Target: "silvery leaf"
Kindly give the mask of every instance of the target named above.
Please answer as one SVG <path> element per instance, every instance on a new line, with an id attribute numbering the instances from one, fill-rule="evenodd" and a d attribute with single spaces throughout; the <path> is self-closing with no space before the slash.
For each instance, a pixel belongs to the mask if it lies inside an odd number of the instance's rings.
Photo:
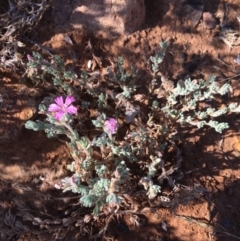
<path id="1" fill-rule="evenodd" d="M 240 105 L 238 106 L 237 107 L 237 103 L 231 103 L 229 106 L 230 111 L 233 112 L 240 112 Z"/>

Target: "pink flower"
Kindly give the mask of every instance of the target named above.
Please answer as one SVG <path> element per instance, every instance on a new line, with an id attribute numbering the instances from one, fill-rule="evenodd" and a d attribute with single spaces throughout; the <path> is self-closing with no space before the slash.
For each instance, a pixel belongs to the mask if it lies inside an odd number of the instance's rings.
<path id="1" fill-rule="evenodd" d="M 54 117 L 57 120 L 61 120 L 64 114 L 76 114 L 77 112 L 77 108 L 74 106 L 70 104 L 75 101 L 75 98 L 72 96 L 67 96 L 65 101 L 64 103 L 63 98 L 62 96 L 55 98 L 55 103 L 51 104 L 48 109 L 48 111 L 53 112 L 55 112 Z"/>
<path id="2" fill-rule="evenodd" d="M 116 133 L 118 127 L 118 123 L 117 122 L 114 118 L 111 118 L 105 122 L 105 131 L 111 134 L 112 134 Z"/>

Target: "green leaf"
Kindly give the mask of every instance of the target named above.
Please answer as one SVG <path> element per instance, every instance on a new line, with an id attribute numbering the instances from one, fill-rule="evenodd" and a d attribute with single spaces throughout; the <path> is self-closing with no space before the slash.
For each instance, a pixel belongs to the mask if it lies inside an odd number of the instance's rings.
<path id="1" fill-rule="evenodd" d="M 240 105 L 238 106 L 237 107 L 237 103 L 232 103 L 228 106 L 230 107 L 228 107 L 231 112 L 240 112 Z"/>
<path id="2" fill-rule="evenodd" d="M 106 173 L 107 175 L 108 170 L 107 166 L 103 165 L 97 165 L 96 164 L 95 169 L 97 173 L 100 178 L 103 178 Z"/>
<path id="3" fill-rule="evenodd" d="M 92 120 L 93 125 L 96 127 L 101 127 L 104 125 L 98 120 Z"/>
<path id="4" fill-rule="evenodd" d="M 94 184 L 93 189 L 93 193 L 97 196 L 101 197 L 101 196 L 105 195 L 108 190 L 110 182 L 110 180 L 106 179 L 101 179 L 99 180 Z"/>
<path id="5" fill-rule="evenodd" d="M 106 135 L 105 134 L 105 133 L 100 136 L 101 137 L 95 138 L 93 139 L 91 145 L 93 146 L 97 146 L 99 147 L 104 146 L 108 143 L 108 139 Z"/>
<path id="6" fill-rule="evenodd" d="M 164 41 L 162 41 L 158 44 L 160 44 L 161 49 L 165 51 L 168 46 L 168 41 L 166 40 Z"/>
<path id="7" fill-rule="evenodd" d="M 225 84 L 219 89 L 218 93 L 222 95 L 224 95 L 229 91 L 230 85 L 227 83 Z"/>
<path id="8" fill-rule="evenodd" d="M 25 128 L 27 129 L 31 129 L 35 131 L 40 131 L 45 129 L 45 123 L 40 121 L 36 121 L 36 122 L 30 120 L 25 123 Z"/>
<path id="9" fill-rule="evenodd" d="M 210 94 L 211 93 L 217 94 L 219 90 L 219 89 L 216 82 L 212 82 L 210 86 L 209 87 Z"/>
<path id="10" fill-rule="evenodd" d="M 71 80 L 75 78 L 76 77 L 74 73 L 71 71 L 65 71 L 63 77 L 68 80 Z"/>
<path id="11" fill-rule="evenodd" d="M 152 199 L 156 197 L 158 193 L 162 192 L 161 191 L 161 187 L 158 185 L 151 185 L 150 184 L 149 189 L 147 193 L 149 199 Z"/>
<path id="12" fill-rule="evenodd" d="M 214 128 L 216 132 L 222 133 L 223 130 L 229 128 L 229 127 L 228 123 L 220 123 L 216 121 L 212 121 L 212 120 L 210 121 L 206 124 Z"/>
<path id="13" fill-rule="evenodd" d="M 117 173 L 116 176 L 117 174 L 120 183 L 123 183 L 127 178 L 128 180 L 129 174 L 129 170 L 126 166 L 125 162 L 123 161 L 121 161 L 117 167 L 115 172 Z"/>
<path id="14" fill-rule="evenodd" d="M 205 112 L 197 111 L 199 112 L 195 112 L 196 117 L 199 119 L 203 119 L 207 118 L 208 114 L 209 113 Z"/>
<path id="15" fill-rule="evenodd" d="M 206 85 L 208 85 L 215 81 L 216 80 L 216 76 L 212 75 L 211 74 L 206 82 Z"/>
<path id="16" fill-rule="evenodd" d="M 196 82 L 198 81 L 194 80 L 193 81 L 189 78 L 188 78 L 184 81 L 185 87 L 189 92 L 193 92 L 193 91 L 198 89 L 199 87 L 199 86 Z"/>
<path id="17" fill-rule="evenodd" d="M 206 121 L 199 121 L 197 124 L 197 126 L 199 129 L 203 127 L 206 123 Z"/>
<path id="18" fill-rule="evenodd" d="M 84 207 L 93 207 L 95 204 L 97 200 L 96 196 L 91 194 L 87 194 L 89 195 L 85 195 L 80 198 L 80 203 L 82 203 Z"/>
<path id="19" fill-rule="evenodd" d="M 105 205 L 105 202 L 101 201 L 103 200 L 98 200 L 96 203 L 95 207 L 93 211 L 94 216 L 95 215 L 98 215 L 100 212 L 102 206 Z"/>
<path id="20" fill-rule="evenodd" d="M 82 163 L 82 168 L 87 171 L 89 170 L 92 165 L 94 161 L 92 158 L 89 158 L 85 159 Z"/>
<path id="21" fill-rule="evenodd" d="M 209 115 L 213 117 L 217 117 L 222 115 L 226 113 L 227 113 L 228 109 L 227 107 L 220 109 L 216 111 L 208 113 Z"/>
<path id="22" fill-rule="evenodd" d="M 82 195 L 87 195 L 87 194 L 89 191 L 89 187 L 82 185 L 78 185 L 76 188 L 76 192 L 81 194 Z"/>
<path id="23" fill-rule="evenodd" d="M 162 160 L 162 159 L 157 157 L 151 156 L 150 155 L 150 160 L 151 158 L 152 162 L 149 166 L 148 164 L 147 166 L 149 170 L 148 171 L 148 175 L 152 177 L 155 176 L 155 175 L 157 171 L 156 167 Z"/>

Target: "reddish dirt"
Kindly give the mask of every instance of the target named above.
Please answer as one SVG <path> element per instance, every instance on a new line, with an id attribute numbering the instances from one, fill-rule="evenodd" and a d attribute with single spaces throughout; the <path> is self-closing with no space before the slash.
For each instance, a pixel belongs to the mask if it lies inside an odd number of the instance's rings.
<path id="1" fill-rule="evenodd" d="M 184 2 L 179 0 L 163 1 L 158 0 L 146 1 L 146 19 L 140 30 L 130 35 L 113 40 L 89 33 L 83 29 L 76 30 L 69 28 L 67 24 L 72 10 L 70 1 L 55 0 L 51 4 L 31 38 L 54 54 L 58 54 L 67 60 L 67 64 L 77 72 L 81 69 L 86 69 L 88 60 L 93 60 L 91 55 L 86 49 L 87 41 L 91 40 L 95 55 L 100 58 L 102 66 L 95 66 L 104 72 L 105 68 L 119 56 L 124 56 L 126 68 L 130 67 L 133 63 L 139 68 L 144 82 L 150 77 L 146 68 L 149 64 L 148 60 L 158 47 L 161 40 L 168 40 L 170 44 L 162 69 L 163 74 L 174 81 L 189 75 L 193 78 L 206 78 L 211 74 L 217 76 L 218 81 L 229 80 L 233 87 L 232 93 L 220 101 L 223 105 L 232 101 L 239 101 L 240 91 L 240 66 L 234 61 L 240 51 L 240 45 L 231 48 L 219 38 L 220 19 L 217 17 L 217 26 L 210 30 L 205 28 L 202 20 L 198 23 Z M 130 216 L 126 215 L 118 220 L 113 220 L 109 225 L 107 235 L 110 240 L 145 240 L 214 241 L 231 241 L 240 239 L 240 210 L 239 206 L 240 192 L 239 186 L 240 182 L 240 123 L 239 114 L 232 113 L 220 119 L 229 123 L 230 128 L 222 134 L 216 133 L 212 130 L 206 129 L 200 131 L 193 128 L 185 128 L 181 134 L 183 159 L 181 170 L 184 176 L 177 182 L 187 189 L 200 187 L 205 190 L 204 195 L 195 195 L 190 201 L 187 195 L 176 203 L 176 208 L 172 213 L 166 208 L 153 209 L 149 207 L 142 210 L 143 224 L 139 227 L 130 222 Z M 31 131 L 24 129 L 23 124 L 27 119 L 36 117 L 34 108 L 47 93 L 41 88 L 32 88 L 22 85 L 10 74 L 0 73 L 1 82 L 0 91 L 3 101 L 0 107 L 0 220 L 0 229 L 5 233 L 10 228 L 2 221 L 10 207 L 14 214 L 18 214 L 16 208 L 21 200 L 27 201 L 30 208 L 43 212 L 46 208 L 52 217 L 67 210 L 66 205 L 59 197 L 75 196 L 67 193 L 63 194 L 53 188 L 56 182 L 68 174 L 66 166 L 71 160 L 67 147 L 56 139 L 48 139 L 44 133 Z M 225 0 L 228 8 L 225 20 L 231 27 L 239 32 L 240 24 L 236 18 L 236 13 L 240 13 L 239 0 Z M 37 227 L 30 225 L 31 221 L 26 221 L 36 232 L 12 236 L 11 241 L 16 240 L 58 240 L 50 233 L 38 232 Z M 222 1 L 218 0 L 207 1 L 203 11 L 216 14 Z M 89 240 L 79 234 L 79 230 L 75 229 L 62 240 Z M 71 38 L 73 45 L 68 43 L 63 39 L 66 35 Z M 38 52 L 39 48 L 34 45 L 30 49 Z M 167 224 L 167 232 L 162 228 L 163 222 Z M 105 223 L 100 220 L 99 227 Z M 19 221 L 21 215 L 16 215 Z"/>

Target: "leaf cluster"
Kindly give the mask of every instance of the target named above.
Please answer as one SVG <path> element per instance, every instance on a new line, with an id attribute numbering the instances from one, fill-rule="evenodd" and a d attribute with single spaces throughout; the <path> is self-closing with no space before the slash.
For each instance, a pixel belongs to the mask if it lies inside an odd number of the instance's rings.
<path id="1" fill-rule="evenodd" d="M 89 125 L 85 126 L 83 121 L 79 116 L 75 117 L 67 114 L 59 121 L 55 120 L 53 115 L 48 110 L 49 104 L 53 102 L 53 98 L 45 98 L 40 107 L 40 113 L 48 117 L 43 121 L 28 121 L 25 126 L 35 131 L 45 131 L 48 137 L 60 136 L 65 135 L 67 139 L 67 144 L 73 159 L 72 163 L 68 165 L 68 169 L 74 173 L 71 177 L 66 177 L 56 184 L 57 188 L 81 194 L 79 201 L 84 207 L 93 207 L 93 214 L 98 214 L 105 209 L 113 211 L 117 211 L 124 204 L 123 200 L 128 193 L 134 193 L 137 185 L 144 189 L 149 199 L 153 199 L 160 195 L 164 179 L 171 187 L 175 187 L 176 181 L 173 176 L 179 169 L 182 161 L 181 152 L 178 146 L 179 140 L 178 133 L 183 125 L 189 124 L 198 127 L 209 126 L 220 132 L 229 127 L 227 123 L 218 122 L 214 119 L 229 112 L 240 112 L 240 106 L 235 102 L 221 108 L 212 107 L 210 103 L 214 103 L 215 97 L 227 94 L 231 85 L 227 83 L 221 86 L 212 75 L 206 80 L 192 80 L 188 77 L 183 80 L 179 80 L 176 84 L 168 80 L 161 74 L 161 83 L 159 88 L 154 84 L 159 82 L 159 68 L 166 54 L 167 42 L 160 42 L 160 51 L 150 58 L 152 65 L 152 85 L 150 85 L 148 94 L 152 99 L 152 105 L 144 114 L 141 110 L 144 105 L 143 97 L 139 99 L 138 89 L 139 77 L 135 68 L 129 74 L 123 67 L 123 58 L 118 58 L 114 67 L 108 67 L 107 75 L 103 77 L 99 72 L 88 73 L 83 70 L 79 78 L 75 73 L 65 68 L 64 62 L 58 55 L 50 61 L 44 60 L 41 55 L 34 53 L 29 62 L 29 76 L 40 82 L 46 77 L 52 77 L 53 85 L 66 95 L 71 94 L 77 96 L 77 105 L 82 110 L 93 108 L 99 116 L 88 116 L 95 134 L 89 135 Z M 109 117 L 117 119 L 119 126 L 116 134 L 111 134 L 106 131 L 105 124 Z M 171 153 L 172 157 L 170 163 L 166 160 L 165 153 Z M 208 109 L 200 106 L 205 102 L 209 103 Z M 81 125 L 85 130 L 80 132 L 77 127 Z M 88 99 L 84 98 L 87 93 Z"/>

